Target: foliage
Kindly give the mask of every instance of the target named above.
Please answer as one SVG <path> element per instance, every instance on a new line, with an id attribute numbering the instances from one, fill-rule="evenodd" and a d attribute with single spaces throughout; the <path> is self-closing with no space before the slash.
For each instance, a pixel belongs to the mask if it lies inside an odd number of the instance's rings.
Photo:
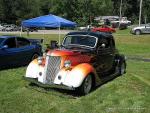
<path id="1" fill-rule="evenodd" d="M 35 17 L 37 16 L 49 14 L 50 13 L 58 15 L 73 21 L 76 21 L 80 26 L 90 24 L 93 22 L 94 17 L 99 16 L 115 15 L 119 15 L 120 0 L 71 0 L 0 0 L 0 21 L 3 22 L 11 23 L 15 23 L 19 24 L 22 20 Z M 121 0 L 123 1 L 122 10 L 122 16 L 126 16 L 131 20 L 134 22 L 137 22 L 139 13 L 139 6 L 140 0 Z M 150 21 L 150 0 L 144 0 L 143 2 L 142 15 L 142 22 L 144 22 L 144 17 L 147 17 L 147 22 Z"/>
<path id="2" fill-rule="evenodd" d="M 0 15 L 0 19 L 2 22 L 13 23 L 21 23 L 19 22 L 23 20 L 24 19 L 25 19 L 38 16 L 40 11 L 39 9 L 39 5 L 37 0 L 20 0 L 22 1 L 18 0 L 0 0 L 1 5 L 0 3 L 0 5 L 2 14 L 1 12 Z"/>

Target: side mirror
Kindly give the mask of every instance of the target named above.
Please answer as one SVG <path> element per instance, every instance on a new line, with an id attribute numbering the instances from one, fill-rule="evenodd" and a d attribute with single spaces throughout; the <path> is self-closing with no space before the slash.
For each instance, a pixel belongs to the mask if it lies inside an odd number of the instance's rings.
<path id="1" fill-rule="evenodd" d="M 58 48 L 58 44 L 57 41 L 52 40 L 50 43 L 51 44 L 46 44 L 46 51 L 50 49 L 53 49 Z"/>
<path id="2" fill-rule="evenodd" d="M 53 49 L 58 48 L 58 44 L 57 41 L 53 40 L 50 42 L 50 49 Z"/>
<path id="3" fill-rule="evenodd" d="M 7 49 L 8 47 L 8 45 L 5 45 L 0 48 L 1 49 Z"/>

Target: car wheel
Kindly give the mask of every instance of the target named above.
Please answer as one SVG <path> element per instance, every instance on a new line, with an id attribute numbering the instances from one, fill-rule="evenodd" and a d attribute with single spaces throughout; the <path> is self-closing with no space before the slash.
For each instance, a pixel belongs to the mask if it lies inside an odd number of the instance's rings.
<path id="1" fill-rule="evenodd" d="M 31 61 L 32 61 L 37 58 L 38 58 L 39 55 L 36 53 L 34 53 L 31 59 Z"/>
<path id="2" fill-rule="evenodd" d="M 119 73 L 119 75 L 124 75 L 122 74 L 126 73 L 126 66 L 125 62 L 123 62 L 119 65 L 118 69 Z"/>
<path id="3" fill-rule="evenodd" d="M 140 30 L 136 30 L 135 33 L 136 35 L 140 35 L 141 33 L 141 31 Z"/>
<path id="4" fill-rule="evenodd" d="M 82 84 L 78 89 L 78 91 L 81 95 L 85 95 L 89 93 L 92 89 L 92 76 L 90 75 L 88 75 L 84 80 Z"/>

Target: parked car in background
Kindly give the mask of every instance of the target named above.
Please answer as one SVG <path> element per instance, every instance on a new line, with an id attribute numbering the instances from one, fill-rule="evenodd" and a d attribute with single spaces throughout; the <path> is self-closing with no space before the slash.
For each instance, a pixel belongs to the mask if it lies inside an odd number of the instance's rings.
<path id="1" fill-rule="evenodd" d="M 78 30 L 81 31 L 89 31 L 93 28 L 95 28 L 91 25 L 87 25 L 86 27 L 79 27 Z"/>
<path id="2" fill-rule="evenodd" d="M 15 66 L 20 66 L 28 64 L 29 62 L 36 58 L 40 55 L 42 54 L 42 49 L 41 45 L 40 45 L 38 40 L 34 39 L 27 39 L 22 37 L 14 36 L 0 36 L 0 68 L 10 67 Z"/>
<path id="3" fill-rule="evenodd" d="M 131 31 L 132 34 L 138 35 L 142 34 L 146 34 L 150 33 L 150 23 L 145 25 L 144 25 L 132 28 Z"/>
<path id="4" fill-rule="evenodd" d="M 131 26 L 131 21 L 128 20 L 127 17 L 122 17 L 120 20 L 118 17 L 118 19 L 111 21 L 111 25 L 112 23 L 115 27 L 119 27 L 119 23 L 125 25 L 129 26 L 130 24 Z"/>
<path id="5" fill-rule="evenodd" d="M 28 27 L 23 27 L 22 30 L 24 32 L 38 32 L 38 28 L 33 27 L 27 28 Z"/>
<path id="6" fill-rule="evenodd" d="M 96 27 L 91 30 L 93 32 L 102 32 L 113 33 L 117 31 L 113 28 L 109 27 L 105 25 L 101 26 L 103 27 Z"/>
<path id="7" fill-rule="evenodd" d="M 4 31 L 8 31 L 6 32 L 13 31 L 14 30 L 14 26 L 8 25 L 3 26 L 6 27 L 2 30 Z"/>
<path id="8" fill-rule="evenodd" d="M 7 31 L 5 32 L 16 31 L 20 31 L 21 30 L 20 27 L 14 24 L 10 24 L 2 23 L 0 26 L 0 31 L 5 31 L 3 32 Z"/>
<path id="9" fill-rule="evenodd" d="M 66 35 L 64 39 L 60 48 L 58 48 L 57 47 L 56 44 L 52 44 L 52 46 L 56 47 L 55 49 L 50 49 L 44 56 L 34 60 L 28 65 L 25 76 L 25 79 L 42 86 L 47 86 L 75 90 L 84 95 L 89 93 L 94 87 L 104 83 L 109 80 L 125 73 L 126 71 L 126 65 L 125 56 L 120 54 L 119 53 L 117 49 L 116 50 L 114 39 L 112 35 L 108 33 L 96 32 L 97 33 L 91 32 L 71 32 Z"/>
<path id="10" fill-rule="evenodd" d="M 123 23 L 122 22 L 119 26 L 119 30 L 123 30 L 128 28 L 128 25 Z"/>
<path id="11" fill-rule="evenodd" d="M 4 25 L 3 27 L 0 23 L 0 31 L 3 31 L 4 27 Z"/>

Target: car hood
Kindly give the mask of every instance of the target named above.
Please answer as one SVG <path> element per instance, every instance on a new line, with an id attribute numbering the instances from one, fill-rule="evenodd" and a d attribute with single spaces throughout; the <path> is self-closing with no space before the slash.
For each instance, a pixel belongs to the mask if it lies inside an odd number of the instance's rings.
<path id="1" fill-rule="evenodd" d="M 144 26 L 139 26 L 137 27 L 132 28 L 134 29 L 141 29 L 146 27 Z"/>
<path id="2" fill-rule="evenodd" d="M 77 50 L 73 51 L 74 50 L 61 49 L 56 49 L 54 50 L 50 50 L 47 54 L 47 55 L 54 56 L 66 56 L 79 55 L 81 54 L 81 52 Z"/>
<path id="3" fill-rule="evenodd" d="M 74 66 L 75 66 L 82 63 L 90 63 L 92 60 L 93 56 L 85 55 L 87 54 L 82 54 L 82 52 L 80 51 L 74 50 L 76 51 L 70 50 L 64 50 L 59 49 L 55 50 L 51 50 L 46 54 L 49 56 L 61 56 L 62 60 L 62 64 L 64 64 L 65 61 L 71 61 L 71 65 Z"/>

